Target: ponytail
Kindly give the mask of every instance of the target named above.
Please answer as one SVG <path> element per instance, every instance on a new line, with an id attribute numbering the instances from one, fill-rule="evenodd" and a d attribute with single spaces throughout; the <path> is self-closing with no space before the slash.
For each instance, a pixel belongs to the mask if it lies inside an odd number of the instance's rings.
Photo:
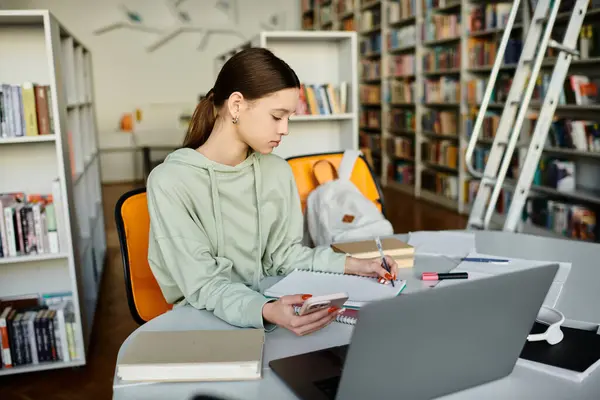
<path id="1" fill-rule="evenodd" d="M 204 99 L 203 98 L 197 106 L 193 114 L 183 143 L 183 147 L 195 149 L 199 147 L 206 142 L 211 133 L 217 118 L 214 105 L 214 92 L 212 88 Z"/>

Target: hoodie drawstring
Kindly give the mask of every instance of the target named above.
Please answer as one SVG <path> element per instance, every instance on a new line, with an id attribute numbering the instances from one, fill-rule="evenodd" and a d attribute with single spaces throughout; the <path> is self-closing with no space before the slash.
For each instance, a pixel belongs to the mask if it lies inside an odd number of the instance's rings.
<path id="1" fill-rule="evenodd" d="M 257 247 L 256 251 L 257 265 L 257 272 L 254 284 L 257 289 L 260 285 L 260 281 L 263 277 L 262 256 L 262 233 L 260 197 L 261 189 L 261 180 L 260 167 L 255 155 L 253 154 L 253 159 L 252 164 L 255 182 L 254 183 L 257 208 Z M 224 257 L 224 235 L 222 223 L 222 218 L 217 181 L 214 169 L 211 165 L 208 168 L 210 181 L 212 201 L 215 219 L 215 224 L 217 232 L 217 257 Z"/>
<path id="2" fill-rule="evenodd" d="M 261 184 L 259 165 L 255 155 L 251 155 L 254 157 L 253 166 L 255 182 L 255 190 L 257 209 L 257 257 L 258 269 L 257 278 L 255 283 L 258 288 L 263 275 L 262 252 L 262 245 L 261 206 L 260 202 Z"/>
<path id="3" fill-rule="evenodd" d="M 222 227 L 222 223 L 221 210 L 219 198 L 217 182 L 214 170 L 212 166 L 208 167 L 210 182 L 211 190 L 211 194 L 215 219 L 215 225 L 217 232 L 217 257 L 223 257 L 224 248 L 224 236 Z"/>

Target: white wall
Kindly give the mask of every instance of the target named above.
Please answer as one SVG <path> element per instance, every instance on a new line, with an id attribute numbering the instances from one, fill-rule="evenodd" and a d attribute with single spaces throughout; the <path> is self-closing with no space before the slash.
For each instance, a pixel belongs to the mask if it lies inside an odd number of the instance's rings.
<path id="1" fill-rule="evenodd" d="M 148 52 L 147 47 L 157 39 L 158 34 L 127 29 L 121 29 L 95 36 L 94 31 L 113 22 L 124 20 L 121 4 L 140 13 L 146 25 L 167 31 L 175 22 L 165 0 L 0 0 L 0 7 L 11 8 L 34 8 L 49 9 L 66 28 L 92 51 L 97 114 L 101 149 L 132 146 L 129 134 L 117 133 L 120 116 L 139 107 L 144 111 L 143 123 L 150 128 L 160 128 L 172 134 L 181 135 L 176 118 L 181 112 L 193 110 L 198 94 L 207 92 L 212 86 L 215 78 L 214 63 L 215 56 L 242 42 L 240 36 L 220 34 L 211 37 L 203 51 L 198 50 L 201 34 L 196 32 L 185 32 L 153 52 Z M 249 39 L 262 30 L 261 23 L 267 21 L 270 15 L 278 13 L 284 17 L 284 24 L 278 29 L 300 29 L 300 8 L 298 0 L 237 0 L 239 17 L 237 25 L 215 6 L 218 0 L 186 0 L 180 8 L 188 12 L 194 25 L 224 29 L 237 29 L 241 35 Z M 126 181 L 134 178 L 131 152 L 102 153 L 103 181 Z"/>

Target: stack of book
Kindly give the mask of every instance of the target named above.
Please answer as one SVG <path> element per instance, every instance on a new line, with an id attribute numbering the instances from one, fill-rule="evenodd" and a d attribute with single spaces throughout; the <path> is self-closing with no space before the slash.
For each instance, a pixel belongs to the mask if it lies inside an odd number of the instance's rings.
<path id="1" fill-rule="evenodd" d="M 398 268 L 410 268 L 414 266 L 414 248 L 408 244 L 396 238 L 390 237 L 381 239 L 381 242 L 384 254 L 391 257 L 396 261 Z M 353 257 L 364 259 L 381 257 L 376 245 L 375 240 L 364 240 L 358 241 L 339 243 L 335 243 L 331 245 L 334 251 L 347 254 Z"/>

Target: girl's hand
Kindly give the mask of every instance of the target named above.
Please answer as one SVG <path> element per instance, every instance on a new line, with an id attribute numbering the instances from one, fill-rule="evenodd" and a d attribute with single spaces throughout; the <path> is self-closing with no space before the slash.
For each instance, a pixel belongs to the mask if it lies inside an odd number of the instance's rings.
<path id="1" fill-rule="evenodd" d="M 294 306 L 301 306 L 304 301 L 312 296 L 311 295 L 293 295 L 283 296 L 276 301 L 267 303 L 263 307 L 262 315 L 266 321 L 287 329 L 299 336 L 306 335 L 321 329 L 328 325 L 335 320 L 337 316 L 343 313 L 344 309 L 340 309 L 333 307 L 314 312 L 310 314 L 301 316 L 295 315 Z"/>
<path id="2" fill-rule="evenodd" d="M 381 258 L 363 259 L 348 257 L 346 263 L 344 272 L 347 274 L 351 274 L 372 277 L 380 277 L 379 282 L 385 284 L 392 280 L 396 280 L 397 278 L 398 269 L 397 264 L 393 258 L 389 256 L 385 256 L 386 263 L 390 269 L 389 273 L 384 266 Z"/>

